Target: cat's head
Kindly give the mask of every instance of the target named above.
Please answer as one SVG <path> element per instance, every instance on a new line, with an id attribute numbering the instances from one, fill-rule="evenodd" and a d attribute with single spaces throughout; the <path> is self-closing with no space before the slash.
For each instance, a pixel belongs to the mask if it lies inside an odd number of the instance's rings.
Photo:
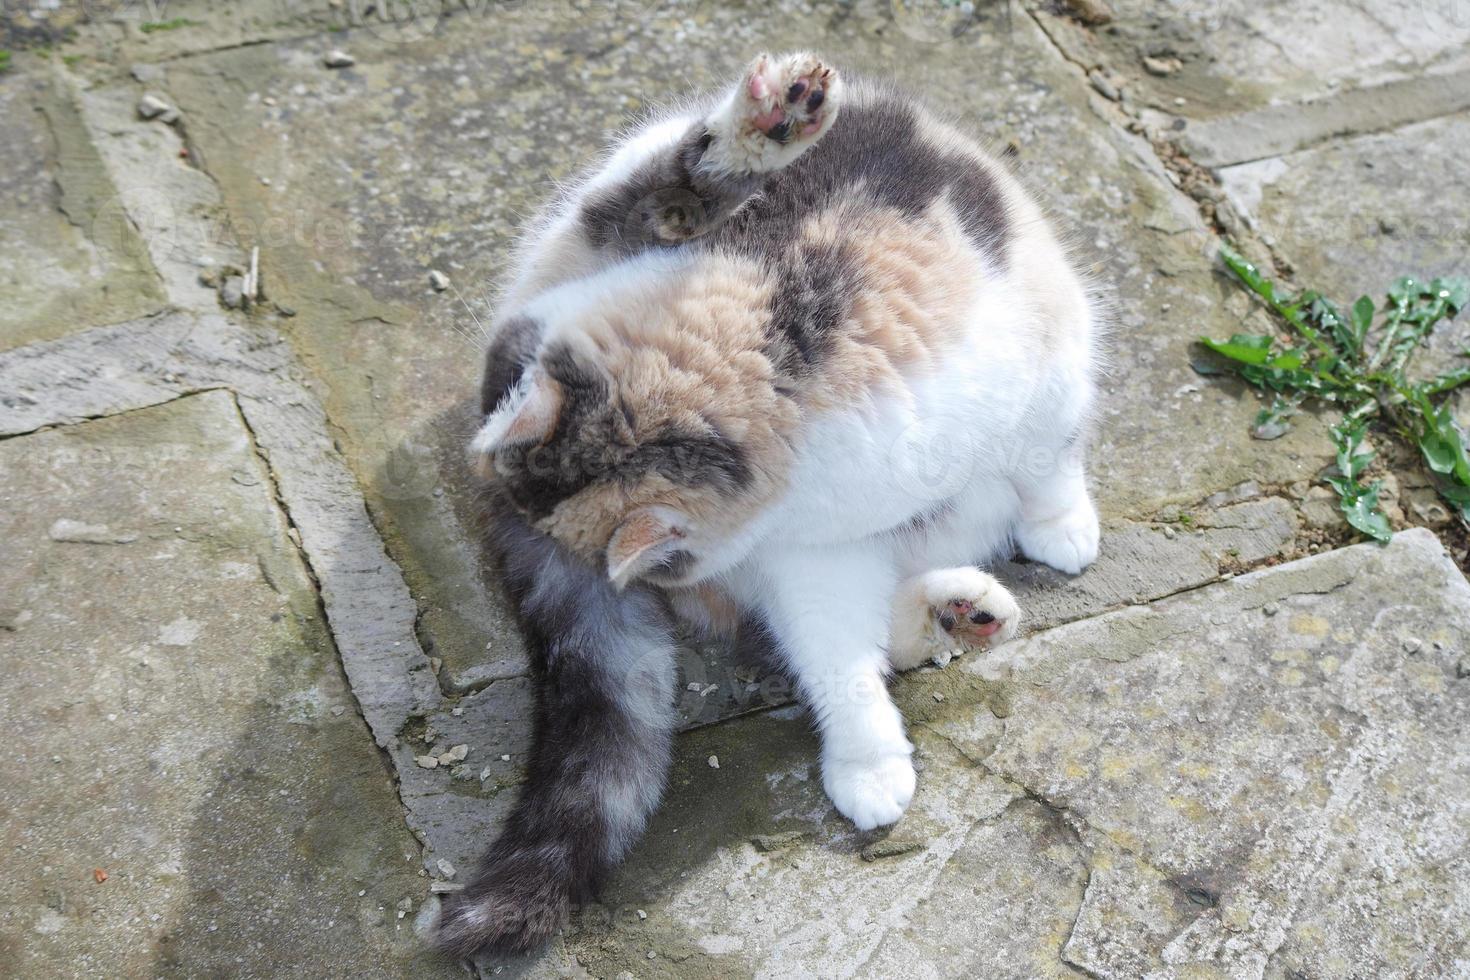
<path id="1" fill-rule="evenodd" d="M 770 419 L 751 420 L 749 392 L 692 364 L 672 362 L 668 350 L 627 345 L 603 346 L 585 342 L 552 341 L 540 349 L 524 368 L 514 388 L 489 412 L 470 449 L 478 467 L 533 524 L 592 561 L 605 564 L 608 577 L 620 587 L 637 578 L 661 585 L 690 584 L 727 565 L 750 518 L 772 492 Z"/>

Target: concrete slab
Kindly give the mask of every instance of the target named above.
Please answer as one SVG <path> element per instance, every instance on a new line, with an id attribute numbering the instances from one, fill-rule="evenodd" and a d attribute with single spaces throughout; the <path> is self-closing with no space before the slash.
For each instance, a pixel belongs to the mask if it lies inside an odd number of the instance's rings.
<path id="1" fill-rule="evenodd" d="M 285 327 L 304 360 L 325 383 L 325 400 L 390 546 L 424 607 L 423 633 L 445 665 L 440 678 L 447 691 L 473 690 L 499 675 L 516 646 L 505 612 L 487 594 L 471 528 L 477 517 L 464 481 L 461 445 L 470 428 L 483 320 L 518 223 L 557 179 L 574 173 L 608 132 L 646 105 L 678 98 L 667 80 L 704 87 L 735 72 L 751 50 L 789 44 L 785 23 L 802 22 L 810 44 L 838 52 L 851 64 L 895 70 L 909 85 L 945 101 L 968 125 L 1020 150 L 1018 166 L 1076 235 L 1116 313 L 1116 348 L 1095 467 L 1105 511 L 1118 518 L 1149 518 L 1165 503 L 1189 504 L 1247 479 L 1278 486 L 1312 473 L 1322 448 L 1309 420 L 1283 444 L 1253 445 L 1246 433 L 1257 402 L 1243 389 L 1201 385 L 1188 366 L 1189 344 L 1201 328 L 1229 334 L 1249 305 L 1222 301 L 1209 258 L 1213 246 L 1190 201 L 1173 189 L 1144 142 L 1114 133 L 1079 84 L 1080 78 L 1026 17 L 1006 18 L 994 10 L 957 39 L 866 3 L 841 16 L 814 15 L 795 4 L 779 16 L 745 5 L 597 4 L 569 9 L 539 4 L 455 14 L 422 40 L 402 44 L 359 30 L 341 42 L 357 61 L 336 72 L 322 65 L 324 38 L 254 46 L 169 62 L 167 88 L 183 109 L 201 166 L 217 179 L 243 246 L 259 241 L 270 296 L 298 311 Z M 448 273 L 454 288 L 436 294 L 427 283 L 431 268 Z M 1167 433 L 1153 421 L 1166 413 L 1173 419 Z"/>
<path id="2" fill-rule="evenodd" d="M 1233 204 L 1294 264 L 1298 281 L 1350 302 L 1364 291 L 1381 301 L 1383 290 L 1401 275 L 1434 276 L 1466 273 L 1465 257 L 1470 251 L 1470 177 L 1464 162 L 1470 150 L 1470 113 L 1462 112 L 1384 133 L 1331 142 L 1306 150 L 1219 170 L 1220 179 Z"/>
<path id="3" fill-rule="evenodd" d="M 683 735 L 670 800 L 629 865 L 568 936 L 568 948 L 596 975 L 1071 976 L 1454 976 L 1470 953 L 1462 925 L 1470 914 L 1470 768 L 1465 749 L 1470 716 L 1470 586 L 1429 532 L 1414 529 L 1385 547 L 1364 545 L 1280 566 L 1174 598 L 1057 628 L 995 653 L 904 677 L 896 688 L 919 748 L 920 785 L 912 810 L 888 835 L 859 835 L 837 817 L 820 791 L 813 740 L 802 717 L 783 711 Z"/>
<path id="4" fill-rule="evenodd" d="M 66 79 L 33 62 L 31 74 L 0 73 L 0 201 L 0 317 L 0 350 L 55 337 L 96 324 L 120 321 L 159 310 L 166 300 L 142 242 L 127 219 L 95 149 L 89 144 Z"/>
<path id="5" fill-rule="evenodd" d="M 424 953 L 399 902 L 421 903 L 427 887 L 391 781 L 343 676 L 311 582 L 275 505 L 271 478 L 229 393 L 212 392 L 131 413 L 0 441 L 0 525 L 9 558 L 1 572 L 0 707 L 13 741 L 0 763 L 8 867 L 0 889 L 0 954 L 9 977 L 339 974 L 385 977 L 453 975 L 448 965 Z"/>
<path id="6" fill-rule="evenodd" d="M 357 0 L 256 0 L 245 3 L 220 3 L 209 0 L 46 0 L 8 3 L 0 23 L 0 48 L 48 50 L 61 45 L 86 51 L 88 59 L 112 60 L 125 68 L 133 62 L 155 61 L 187 53 L 347 27 L 351 22 L 376 22 L 381 18 L 363 14 L 374 7 L 405 6 L 409 0 L 372 4 Z M 410 0 L 422 7 L 422 0 Z"/>
<path id="7" fill-rule="evenodd" d="M 1059 15 L 1040 13 L 1076 60 L 1087 65 L 1103 65 L 1137 104 L 1192 119 L 1203 119 L 1329 95 L 1334 92 L 1389 84 L 1430 73 L 1461 71 L 1470 66 L 1470 10 L 1462 0 L 1370 0 L 1351 4 L 1328 0 L 1224 0 L 1184 0 L 1163 5 L 1142 0 L 1108 0 L 1113 16 L 1110 23 L 1089 29 Z"/>

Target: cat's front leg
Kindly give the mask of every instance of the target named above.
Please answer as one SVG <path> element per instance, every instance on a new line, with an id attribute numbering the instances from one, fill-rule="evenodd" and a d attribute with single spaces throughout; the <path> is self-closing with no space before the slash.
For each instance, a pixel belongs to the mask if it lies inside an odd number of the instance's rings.
<path id="1" fill-rule="evenodd" d="M 883 644 L 886 639 L 895 574 L 887 557 L 860 546 L 841 548 L 809 548 L 770 556 L 762 564 L 761 608 L 821 734 L 823 785 L 836 808 L 862 830 L 897 822 L 908 805 L 916 788 L 911 746 L 905 734 L 903 720 L 887 691 L 888 664 Z"/>
<path id="2" fill-rule="evenodd" d="M 1019 474 L 1012 480 L 1020 498 L 1021 514 L 1014 532 L 1016 543 L 1027 557 L 1069 574 L 1078 574 L 1095 560 L 1099 551 L 1100 532 L 1098 516 L 1087 489 L 1080 456 L 1065 456 L 1049 469 Z"/>

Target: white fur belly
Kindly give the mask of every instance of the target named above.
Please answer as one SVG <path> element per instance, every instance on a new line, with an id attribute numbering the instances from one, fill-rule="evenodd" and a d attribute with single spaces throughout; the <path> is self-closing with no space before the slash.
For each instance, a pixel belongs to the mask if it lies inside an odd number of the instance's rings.
<path id="1" fill-rule="evenodd" d="M 1003 461 L 1020 439 L 1035 370 L 992 350 L 988 356 L 952 355 L 941 373 L 909 383 L 906 392 L 878 395 L 861 408 L 829 413 L 811 424 L 804 433 L 802 459 L 793 474 L 789 490 L 769 525 L 769 533 L 787 542 L 830 543 L 860 539 L 954 508 L 954 501 L 978 485 L 997 486 L 1002 481 Z"/>

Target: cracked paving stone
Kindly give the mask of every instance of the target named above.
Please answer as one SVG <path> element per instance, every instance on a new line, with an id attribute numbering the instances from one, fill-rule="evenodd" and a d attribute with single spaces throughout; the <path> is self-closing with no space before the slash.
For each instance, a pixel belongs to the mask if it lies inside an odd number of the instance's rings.
<path id="1" fill-rule="evenodd" d="M 631 970 L 650 948 L 670 967 L 659 975 L 1072 976 L 1080 968 L 1095 976 L 1448 976 L 1470 953 L 1462 925 L 1470 914 L 1470 688 L 1455 667 L 1470 633 L 1470 587 L 1430 533 L 1401 532 L 1387 548 L 1369 544 L 1290 563 L 1155 603 L 1063 626 L 990 655 L 909 676 L 897 690 L 917 747 L 918 791 L 903 821 L 886 833 L 860 834 L 836 814 L 820 788 L 816 740 L 795 708 L 732 721 L 681 735 L 667 802 L 641 845 L 596 903 L 574 920 L 566 948 L 597 976 Z M 1401 648 L 1408 635 L 1429 639 L 1412 657 Z"/>
<path id="2" fill-rule="evenodd" d="M 961 660 L 956 674 L 931 681 L 1003 694 L 1004 720 L 997 728 L 993 710 L 946 718 L 932 725 L 990 769 L 1016 781 L 1147 865 L 1124 883 L 1103 879 L 1069 944 L 1069 956 L 1102 977 L 1212 967 L 1234 975 L 1262 976 L 1268 968 L 1310 976 L 1450 975 L 1470 952 L 1462 925 L 1470 915 L 1470 689 L 1454 668 L 1470 634 L 1470 587 L 1430 531 L 1402 531 L 1389 546 L 1362 545 L 1272 568 L 1177 597 L 1058 628 L 983 660 Z M 1160 875 L 1199 902 L 1167 932 L 1130 918 Z M 1403 650 L 1409 636 L 1430 640 L 1417 654 Z M 1130 935 L 1126 957 L 1115 936 Z"/>
<path id="3" fill-rule="evenodd" d="M 7 542 L 0 594 L 21 610 L 0 633 L 0 715 L 6 719 L 11 743 L 0 759 L 7 839 L 7 873 L 0 883 L 0 944 L 7 978 L 235 975 L 246 961 L 255 975 L 458 976 L 378 907 L 401 893 L 423 894 L 417 849 L 371 737 L 357 712 L 333 710 L 353 701 L 307 576 L 231 394 L 217 391 L 107 418 L 0 441 L 0 536 Z M 96 527 L 129 528 L 131 534 L 53 536 L 48 530 L 77 514 Z M 256 476 L 249 486 L 231 478 L 242 471 Z"/>

